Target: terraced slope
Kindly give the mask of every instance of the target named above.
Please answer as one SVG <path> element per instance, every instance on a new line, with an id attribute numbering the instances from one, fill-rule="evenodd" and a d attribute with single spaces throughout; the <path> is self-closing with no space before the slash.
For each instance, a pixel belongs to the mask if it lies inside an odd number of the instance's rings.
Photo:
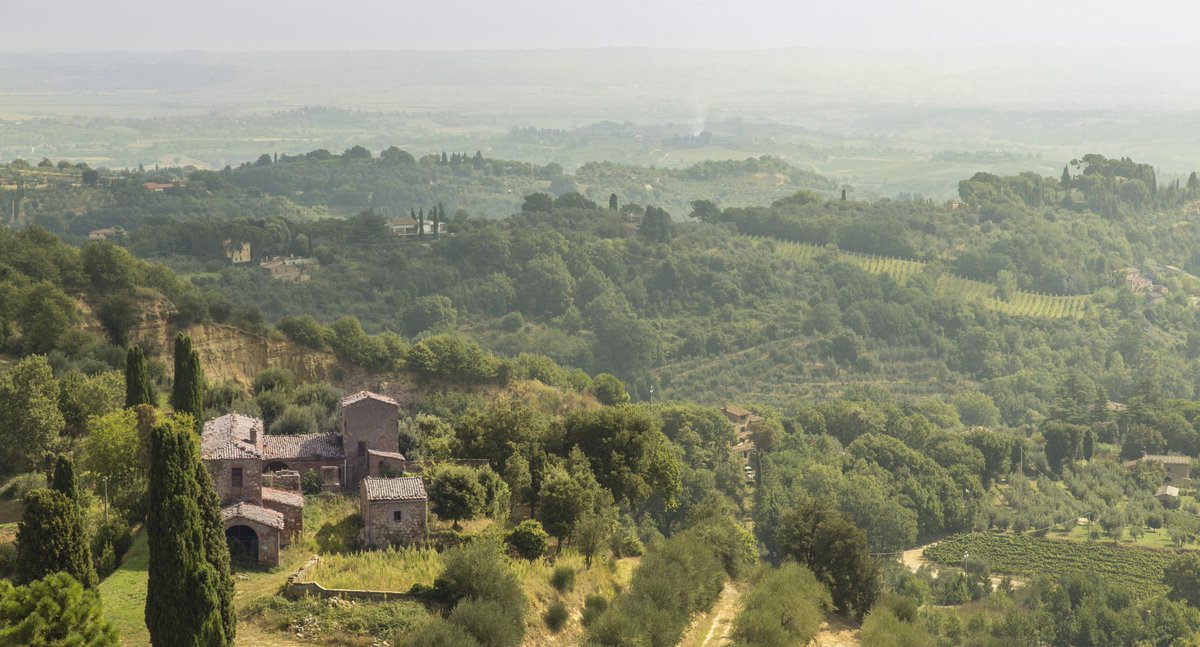
<path id="1" fill-rule="evenodd" d="M 1055 295 L 1018 291 L 1006 300 L 997 296 L 998 288 L 992 284 L 945 273 L 937 277 L 936 290 L 939 295 L 952 296 L 980 302 L 988 308 L 1014 316 L 1042 317 L 1047 318 L 1080 317 L 1086 309 L 1090 295 Z M 886 274 L 900 281 L 926 271 L 927 263 L 915 260 L 874 256 L 763 237 L 748 237 L 763 244 L 771 244 L 776 254 L 788 259 L 799 260 L 809 259 L 822 252 L 835 254 L 839 260 L 859 267 L 865 271 L 876 274 Z"/>

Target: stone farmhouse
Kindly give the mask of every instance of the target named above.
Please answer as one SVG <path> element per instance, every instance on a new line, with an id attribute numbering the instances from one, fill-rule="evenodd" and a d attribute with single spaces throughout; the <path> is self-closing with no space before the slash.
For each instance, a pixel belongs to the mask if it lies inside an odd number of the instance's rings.
<path id="1" fill-rule="evenodd" d="M 395 542 L 416 543 L 423 540 L 426 532 L 427 496 L 422 478 L 416 477 L 382 478 L 368 476 L 360 482 L 360 507 L 365 529 L 365 543 L 370 546 L 385 546 Z"/>
<path id="2" fill-rule="evenodd" d="M 747 480 L 753 480 L 754 476 L 752 464 L 755 453 L 755 447 L 752 439 L 753 425 L 763 421 L 763 417 L 745 408 L 731 405 L 721 408 L 722 412 L 734 428 L 736 439 L 730 450 L 740 461 L 744 469 Z"/>
<path id="3" fill-rule="evenodd" d="M 1166 455 L 1146 454 L 1139 458 L 1124 463 L 1124 468 L 1131 469 L 1139 463 L 1144 461 L 1161 463 L 1167 471 L 1166 482 L 1184 486 L 1190 486 L 1192 482 L 1190 474 L 1191 457 L 1179 455 Z"/>
<path id="4" fill-rule="evenodd" d="M 211 475 L 221 503 L 227 537 L 234 552 L 254 557 L 261 565 L 278 565 L 279 551 L 302 532 L 304 500 L 300 492 L 300 475 L 312 470 L 320 474 L 325 490 L 356 489 L 365 478 L 374 477 L 371 492 L 406 492 L 404 499 L 377 499 L 381 504 L 393 502 L 403 521 L 381 513 L 372 517 L 385 526 L 378 528 L 366 527 L 366 535 L 415 541 L 424 537 L 425 489 L 419 478 L 381 478 L 401 475 L 408 466 L 405 457 L 398 452 L 399 403 L 387 397 L 363 391 L 341 399 L 341 432 L 294 435 L 267 435 L 261 419 L 231 413 L 205 423 L 201 440 L 201 457 Z M 419 504 L 421 510 L 419 527 L 413 517 Z M 363 517 L 368 517 L 365 494 Z"/>

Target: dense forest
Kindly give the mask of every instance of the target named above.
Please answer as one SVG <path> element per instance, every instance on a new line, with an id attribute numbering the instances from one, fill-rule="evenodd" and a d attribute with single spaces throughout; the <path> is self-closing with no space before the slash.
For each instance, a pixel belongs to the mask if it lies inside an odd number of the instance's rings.
<path id="1" fill-rule="evenodd" d="M 146 406 L 210 416 L 233 411 L 262 417 L 268 434 L 336 430 L 341 387 L 270 369 L 247 384 L 188 380 L 192 404 L 162 400 L 187 351 L 130 345 L 143 303 L 170 300 L 177 327 L 213 321 L 337 356 L 343 364 L 385 378 L 408 375 L 427 387 L 427 397 L 409 403 L 398 439 L 406 457 L 426 462 L 431 503 L 445 550 L 434 575 L 408 592 L 437 611 L 397 606 L 386 629 L 401 645 L 514 645 L 568 625 L 568 604 L 578 607 L 577 638 L 588 645 L 676 645 L 692 620 L 733 587 L 746 600 L 731 629 L 736 645 L 806 644 L 831 611 L 855 622 L 868 645 L 1183 645 L 1200 630 L 1194 581 L 1172 574 L 1199 571 L 1200 506 L 1189 489 L 1164 498 L 1165 468 L 1152 461 L 1121 465 L 1146 454 L 1200 455 L 1200 308 L 1200 226 L 1191 218 L 1200 180 L 1159 186 L 1149 165 L 1090 154 L 1065 166 L 1062 177 L 976 175 L 961 182 L 959 201 L 861 201 L 795 188 L 761 206 L 725 205 L 719 190 L 680 209 L 636 188 L 646 170 L 590 164 L 565 183 L 561 171 L 454 153 L 420 158 L 389 148 L 378 157 L 358 149 L 271 158 L 218 172 L 174 170 L 112 173 L 63 164 L 9 164 L 0 203 L 11 223 L 0 230 L 0 342 L 7 371 L 0 378 L 0 467 L 25 499 L 26 522 L 2 563 L 17 583 L 0 597 L 24 596 L 53 569 L 32 572 L 34 510 L 58 510 L 91 552 L 66 572 L 86 589 L 117 567 L 137 526 L 153 529 L 166 508 L 152 487 L 174 435 L 191 433 L 196 420 L 177 416 L 155 428 L 150 456 L 144 452 Z M 769 160 L 703 165 L 665 175 L 701 186 L 736 173 L 792 173 L 790 183 L 829 191 L 833 186 Z M 241 609 L 241 620 L 290 626 L 289 614 L 327 618 L 332 612 L 269 596 Z M 462 177 L 489 192 L 522 192 L 513 214 L 459 206 Z M 82 504 L 45 493 L 69 456 L 82 466 Z M 274 279 L 259 263 L 276 256 L 315 259 L 304 281 Z M 1066 311 L 1001 307 L 1031 295 L 1079 296 L 1082 308 Z M 941 539 L 948 548 L 926 554 L 938 568 L 906 569 L 899 553 Z M 389 221 L 411 215 L 447 225 L 447 230 L 397 236 Z M 571 594 L 574 578 L 614 577 L 631 558 L 639 565 L 624 581 Z M 340 556 L 362 548 L 330 526 L 315 552 Z M 557 563 L 544 596 L 526 594 L 542 557 Z M 741 438 L 720 407 L 732 403 L 756 412 Z M 228 251 L 249 242 L 253 262 L 234 264 Z M 729 448 L 748 439 L 755 453 L 745 462 Z M 120 226 L 102 240 L 82 241 L 93 229 Z M 461 525 L 487 519 L 490 531 Z"/>

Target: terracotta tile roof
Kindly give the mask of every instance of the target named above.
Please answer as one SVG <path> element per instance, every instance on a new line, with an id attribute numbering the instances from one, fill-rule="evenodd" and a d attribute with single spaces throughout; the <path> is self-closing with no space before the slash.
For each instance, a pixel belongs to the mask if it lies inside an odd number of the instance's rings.
<path id="1" fill-rule="evenodd" d="M 261 491 L 263 501 L 269 501 L 293 507 L 304 508 L 304 500 L 302 494 L 267 487 L 263 487 Z"/>
<path id="2" fill-rule="evenodd" d="M 284 435 L 267 435 L 264 440 L 262 456 L 263 460 L 317 458 L 340 459 L 345 457 L 340 436 L 334 433 L 318 433 L 316 434 Z"/>
<path id="3" fill-rule="evenodd" d="M 263 425 L 262 420 L 239 414 L 228 414 L 209 421 L 204 424 L 201 442 L 201 458 L 210 460 L 263 458 Z"/>
<path id="4" fill-rule="evenodd" d="M 407 460 L 405 456 L 401 453 L 395 452 L 390 452 L 370 449 L 367 453 L 370 456 L 385 458 L 403 461 Z"/>
<path id="5" fill-rule="evenodd" d="M 399 406 L 397 401 L 386 396 L 363 390 L 353 394 L 344 397 L 341 401 L 341 406 L 345 407 L 367 399 L 372 399 L 392 405 Z"/>
<path id="6" fill-rule="evenodd" d="M 361 481 L 368 501 L 422 500 L 427 498 L 423 480 L 418 477 L 410 477 L 388 478 L 368 477 Z"/>
<path id="7" fill-rule="evenodd" d="M 282 530 L 285 526 L 284 517 L 282 513 L 249 503 L 241 502 L 221 509 L 222 516 L 225 521 L 239 518 L 249 520 L 264 525 Z"/>
<path id="8" fill-rule="evenodd" d="M 731 405 L 723 408 L 723 411 L 731 415 L 738 417 L 745 417 L 753 415 L 753 412 L 747 409 L 740 407 Z"/>

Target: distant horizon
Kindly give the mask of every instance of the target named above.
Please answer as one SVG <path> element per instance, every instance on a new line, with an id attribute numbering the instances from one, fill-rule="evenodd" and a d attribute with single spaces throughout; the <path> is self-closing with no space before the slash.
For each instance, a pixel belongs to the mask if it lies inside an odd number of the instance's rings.
<path id="1" fill-rule="evenodd" d="M 1150 0 L 1134 8 L 1117 0 L 1010 0 L 1003 7 L 965 0 L 844 0 L 838 3 L 797 0 L 613 0 L 602 5 L 561 3 L 548 0 L 511 0 L 504 4 L 464 0 L 443 0 L 439 4 L 344 0 L 336 5 L 320 0 L 213 0 L 201 7 L 150 0 L 126 0 L 114 5 L 85 0 L 62 0 L 52 4 L 0 0 L 0 52 L 346 51 L 361 50 L 442 51 L 553 50 L 574 48 L 761 49 L 802 48 L 935 49 L 969 47 L 1048 47 L 1067 51 L 1102 44 L 1148 48 L 1199 45 L 1200 35 L 1193 26 L 1200 22 L 1200 6 L 1180 0 Z"/>

